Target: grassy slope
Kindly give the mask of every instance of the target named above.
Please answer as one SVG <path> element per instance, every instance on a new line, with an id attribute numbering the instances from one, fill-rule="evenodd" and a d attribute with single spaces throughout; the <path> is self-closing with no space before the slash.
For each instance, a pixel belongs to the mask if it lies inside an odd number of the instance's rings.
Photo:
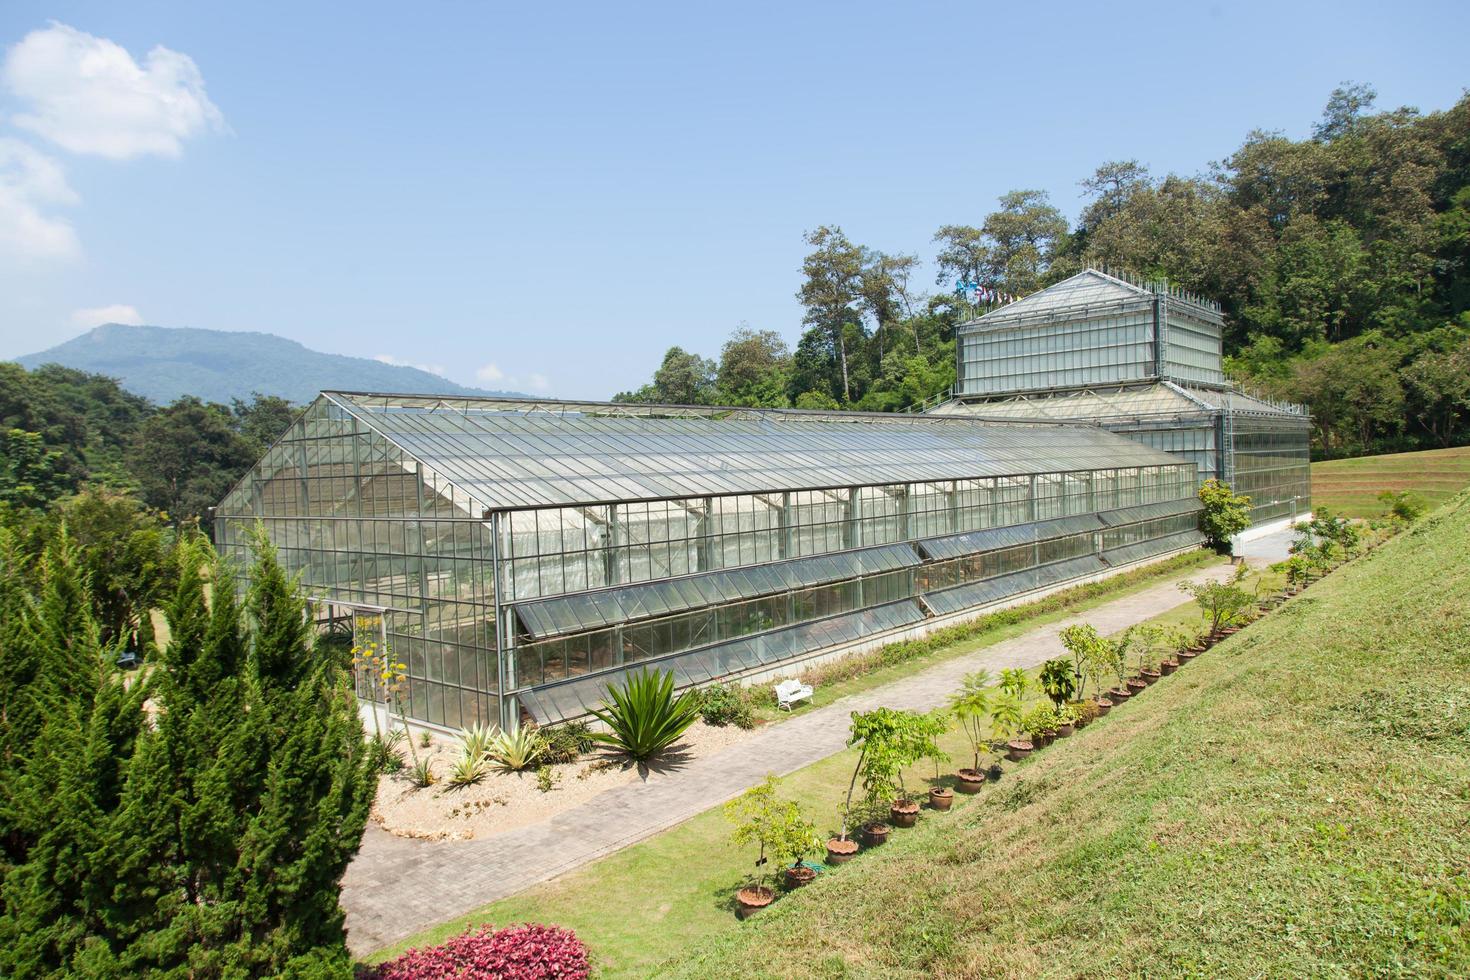
<path id="1" fill-rule="evenodd" d="M 1381 515 L 1384 507 L 1375 497 L 1384 490 L 1411 490 L 1418 493 L 1433 505 L 1438 505 L 1470 483 L 1470 446 L 1448 449 L 1324 461 L 1312 464 L 1313 503 L 1351 516 L 1368 517 Z"/>
<path id="2" fill-rule="evenodd" d="M 1013 771 L 962 811 L 928 818 L 884 848 L 796 893 L 737 929 L 710 938 L 658 972 L 666 977 L 1086 975 L 1470 975 L 1470 560 L 1470 497 L 1462 496 L 1408 534 L 1330 577 L 1282 610 L 1155 686 L 1146 696 Z"/>

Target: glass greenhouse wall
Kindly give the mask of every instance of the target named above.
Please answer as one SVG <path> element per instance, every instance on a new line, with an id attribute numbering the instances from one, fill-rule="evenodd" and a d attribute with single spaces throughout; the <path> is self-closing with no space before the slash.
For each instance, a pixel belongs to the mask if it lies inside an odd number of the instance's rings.
<path id="1" fill-rule="evenodd" d="M 1195 465 L 1202 478 L 1220 478 L 1251 498 L 1254 523 L 1294 517 L 1310 510 L 1310 417 L 1305 407 L 1274 402 L 1243 393 L 1224 381 L 1221 341 L 1223 322 L 1218 305 L 1159 284 L 1142 284 L 1090 269 L 961 326 L 958 331 L 958 379 L 954 399 L 934 409 L 935 414 L 1001 421 L 1047 420 L 1106 428 Z"/>
<path id="2" fill-rule="evenodd" d="M 1027 392 L 1126 384 L 1166 377 L 1187 384 L 1223 384 L 1222 355 L 1223 322 L 1218 305 L 1160 284 L 1139 285 L 1096 270 L 1089 270 L 987 314 L 958 328 L 956 395 L 965 399 Z"/>
<path id="3" fill-rule="evenodd" d="M 246 575 L 249 527 L 258 523 L 309 592 L 322 621 L 359 617 L 380 624 L 395 658 L 407 663 L 409 717 L 437 726 L 562 720 L 598 704 L 606 684 L 631 667 L 652 663 L 675 672 L 681 687 L 761 671 L 1198 543 L 1195 465 L 1099 429 L 1049 424 L 1001 425 L 943 418 L 376 396 L 330 392 L 319 398 L 218 507 L 215 522 L 218 547 Z"/>

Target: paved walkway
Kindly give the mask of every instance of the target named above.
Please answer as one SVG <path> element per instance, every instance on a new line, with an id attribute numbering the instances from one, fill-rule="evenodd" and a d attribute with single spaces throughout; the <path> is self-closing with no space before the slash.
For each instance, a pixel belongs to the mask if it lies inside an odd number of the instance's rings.
<path id="1" fill-rule="evenodd" d="M 766 728 L 722 752 L 691 762 L 672 775 L 650 774 L 649 780 L 622 785 L 538 824 L 479 840 L 431 842 L 395 837 L 370 824 L 361 852 L 346 873 L 342 898 L 352 951 L 360 955 L 404 939 L 426 928 L 565 873 L 668 828 L 729 799 L 773 773 L 784 775 L 844 749 L 851 712 L 879 707 L 928 710 L 946 702 L 964 675 L 982 668 L 1031 667 L 1065 652 L 1057 634 L 1072 622 L 1089 621 L 1106 635 L 1166 611 L 1185 601 L 1173 580 L 1091 609 L 1085 615 L 1038 627 L 1020 636 L 938 664 L 902 680 L 843 699 Z M 1247 558 L 1272 551 L 1274 535 L 1246 545 Z M 1229 566 L 1216 566 L 1189 577 L 1223 579 L 1230 574 Z"/>

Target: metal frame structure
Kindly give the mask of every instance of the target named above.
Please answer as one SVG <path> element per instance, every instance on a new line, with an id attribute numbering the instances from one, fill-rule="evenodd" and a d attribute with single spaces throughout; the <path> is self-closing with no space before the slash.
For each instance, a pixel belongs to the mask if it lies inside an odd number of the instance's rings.
<path id="1" fill-rule="evenodd" d="M 1202 478 L 1220 478 L 1251 498 L 1255 523 L 1293 517 L 1310 509 L 1310 415 L 1305 407 L 1268 400 L 1240 390 L 1224 381 L 1220 343 L 1223 321 L 1217 304 L 1162 284 L 1140 282 L 1091 268 L 1071 278 L 959 327 L 956 354 L 959 380 L 949 401 L 928 410 L 936 416 L 994 421 L 1044 420 L 1103 427 L 1197 464 Z"/>
<path id="2" fill-rule="evenodd" d="M 318 602 L 379 609 L 394 656 L 408 664 L 407 712 L 422 724 L 452 728 L 474 723 L 558 722 L 598 704 L 607 682 L 645 663 L 667 667 L 684 687 L 779 666 L 842 645 L 906 631 L 1014 596 L 1198 543 L 1195 465 L 1091 426 L 1049 423 L 989 424 L 963 418 L 325 392 L 216 508 L 216 543 L 244 577 L 249 567 L 247 527 L 257 523 Z"/>

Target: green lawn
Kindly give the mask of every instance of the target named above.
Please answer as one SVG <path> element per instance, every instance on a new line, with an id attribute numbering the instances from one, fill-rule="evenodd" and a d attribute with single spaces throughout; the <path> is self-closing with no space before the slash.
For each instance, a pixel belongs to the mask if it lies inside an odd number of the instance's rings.
<path id="1" fill-rule="evenodd" d="M 436 942 L 473 924 L 533 921 L 553 923 L 574 929 L 592 949 L 604 977 L 646 977 L 662 962 L 699 947 L 714 936 L 739 930 L 731 901 L 751 858 L 727 843 L 730 826 L 718 808 L 567 876 L 436 927 L 371 958 L 378 962 L 409 946 Z M 1210 555 L 1192 561 L 1177 560 L 1136 575 L 1106 594 L 1096 595 L 1013 626 L 1007 626 L 923 658 L 854 679 L 842 687 L 844 695 L 903 676 L 939 660 L 993 644 L 1024 631 L 1162 581 L 1175 581 L 1196 565 L 1214 563 Z M 783 793 L 801 801 L 825 834 L 836 830 L 835 823 L 854 759 L 845 752 L 784 778 Z M 944 744 L 957 760 L 952 768 L 969 764 L 967 743 L 956 730 Z M 1203 622 L 1193 604 L 1184 604 L 1170 616 L 1170 622 Z M 953 822 L 970 798 L 959 797 L 954 814 L 926 817 L 936 823 Z M 913 772 L 921 793 L 927 790 L 933 770 Z"/>
<path id="2" fill-rule="evenodd" d="M 953 815 L 929 817 L 881 850 L 835 872 L 739 927 L 724 926 L 655 971 L 662 977 L 1191 976 L 1470 976 L 1470 591 L 1470 496 L 1464 496 L 1151 689 L 1144 697 L 1025 764 Z"/>
<path id="3" fill-rule="evenodd" d="M 1409 490 L 1419 494 L 1432 505 L 1438 505 L 1470 484 L 1470 446 L 1448 449 L 1324 461 L 1312 463 L 1312 496 L 1314 505 L 1327 507 L 1348 516 L 1369 517 L 1381 515 L 1385 507 L 1375 498 L 1383 490 Z"/>

